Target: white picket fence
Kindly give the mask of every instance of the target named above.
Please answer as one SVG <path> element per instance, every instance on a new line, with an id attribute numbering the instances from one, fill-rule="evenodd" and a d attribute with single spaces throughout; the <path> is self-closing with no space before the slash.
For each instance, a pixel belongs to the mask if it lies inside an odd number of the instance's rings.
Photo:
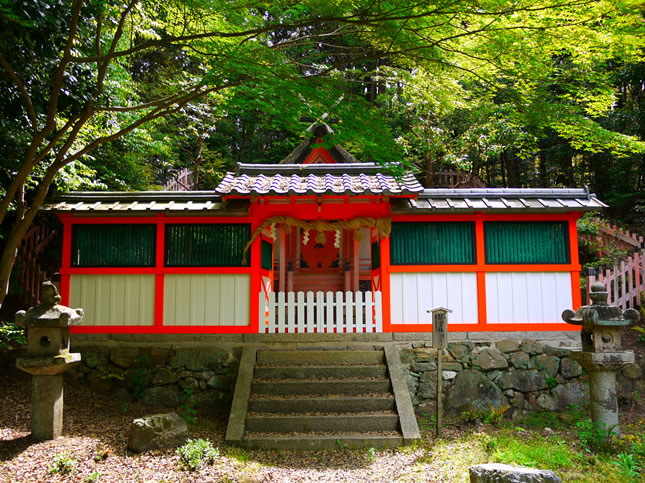
<path id="1" fill-rule="evenodd" d="M 370 292 L 310 292 L 278 292 L 260 293 L 260 314 L 259 333 L 382 333 L 382 300 L 380 291 Z"/>
<path id="2" fill-rule="evenodd" d="M 588 303 L 591 303 L 589 296 L 589 291 L 592 284 L 597 280 L 603 283 L 606 287 L 609 294 L 608 299 L 609 304 L 616 305 L 620 307 L 624 310 L 640 305 L 640 294 L 645 292 L 645 248 L 635 252 L 625 260 L 623 260 L 618 264 L 599 272 L 597 277 L 595 273 L 589 273 L 586 277 L 587 297 Z"/>

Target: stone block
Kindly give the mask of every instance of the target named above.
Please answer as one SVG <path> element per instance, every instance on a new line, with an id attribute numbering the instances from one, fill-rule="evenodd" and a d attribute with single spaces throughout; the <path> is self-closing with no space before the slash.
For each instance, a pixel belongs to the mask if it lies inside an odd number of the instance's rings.
<path id="1" fill-rule="evenodd" d="M 406 347 L 404 347 L 400 349 L 400 357 L 402 364 L 410 364 L 416 362 L 417 362 L 416 357 L 416 355 L 414 351 Z"/>
<path id="2" fill-rule="evenodd" d="M 128 448 L 133 451 L 137 452 L 141 452 L 153 450 L 163 450 L 177 447 L 185 443 L 189 436 L 188 430 L 185 422 L 175 413 L 150 415 L 139 419 L 135 419 L 131 425 L 128 440 Z"/>
<path id="3" fill-rule="evenodd" d="M 222 390 L 226 391 L 230 390 L 232 381 L 232 377 L 224 375 L 216 375 L 212 377 L 207 381 L 207 386 L 213 389 L 218 390 Z"/>
<path id="4" fill-rule="evenodd" d="M 572 382 L 574 381 L 556 386 L 551 392 L 557 401 L 557 409 L 561 411 L 565 410 L 573 406 L 584 407 L 588 404 L 589 398 L 589 389 L 587 385 L 581 382 Z"/>
<path id="5" fill-rule="evenodd" d="M 487 348 L 477 349 L 471 354 L 472 365 L 480 367 L 484 371 L 489 371 L 497 369 L 508 368 L 508 363 L 502 352 L 501 352 L 495 348 L 485 347 Z"/>
<path id="6" fill-rule="evenodd" d="M 535 355 L 543 353 L 544 349 L 543 344 L 535 340 L 531 339 L 526 339 L 521 342 L 521 349 L 525 352 L 530 355 Z"/>
<path id="7" fill-rule="evenodd" d="M 561 360 L 560 365 L 560 374 L 567 379 L 580 376 L 582 373 L 582 366 L 576 361 L 575 361 L 569 357 L 566 357 Z"/>
<path id="8" fill-rule="evenodd" d="M 453 371 L 459 372 L 460 371 L 464 368 L 463 367 L 461 364 L 454 362 L 450 363 L 444 364 L 443 369 Z"/>
<path id="9" fill-rule="evenodd" d="M 642 376 L 643 372 L 641 368 L 638 364 L 634 363 L 624 365 L 622 369 L 622 373 L 626 378 L 631 379 L 638 379 Z"/>
<path id="10" fill-rule="evenodd" d="M 436 363 L 434 362 L 426 362 L 422 363 L 412 363 L 409 368 L 413 371 L 422 373 L 427 371 L 436 370 Z"/>
<path id="11" fill-rule="evenodd" d="M 176 373 L 172 370 L 166 367 L 160 367 L 154 374 L 151 381 L 153 385 L 160 385 L 173 384 L 179 381 L 179 378 Z"/>
<path id="12" fill-rule="evenodd" d="M 474 466 L 469 469 L 470 483 L 562 483 L 561 479 L 557 474 L 550 470 L 545 470 L 530 468 L 515 467 L 510 465 L 493 463 Z"/>
<path id="13" fill-rule="evenodd" d="M 451 371 L 445 370 L 443 371 L 442 372 L 442 377 L 444 381 L 451 381 L 455 379 L 458 373 L 455 371 Z"/>
<path id="14" fill-rule="evenodd" d="M 543 393 L 538 396 L 537 401 L 537 407 L 542 410 L 549 411 L 554 411 L 558 409 L 558 405 L 556 399 L 550 395 Z"/>
<path id="15" fill-rule="evenodd" d="M 215 348 L 188 348 L 184 349 L 177 349 L 175 355 L 170 358 L 170 367 L 174 369 L 184 367 L 188 370 L 194 371 L 211 370 L 219 368 L 223 363 L 232 362 L 233 358 L 231 352 Z"/>
<path id="16" fill-rule="evenodd" d="M 109 358 L 112 363 L 121 368 L 126 369 L 133 366 L 137 364 L 140 353 L 139 348 L 125 347 L 117 347 L 111 349 Z"/>
<path id="17" fill-rule="evenodd" d="M 529 367 L 530 359 L 528 355 L 524 352 L 520 351 L 521 352 L 514 352 L 510 357 L 510 362 L 512 366 L 516 369 L 526 369 Z"/>
<path id="18" fill-rule="evenodd" d="M 175 385 L 166 385 L 164 386 L 156 386 L 145 389 L 141 400 L 144 404 L 152 406 L 173 408 L 171 407 L 177 407 L 181 402 L 180 393 L 179 388 Z"/>
<path id="19" fill-rule="evenodd" d="M 504 339 L 499 341 L 495 342 L 495 346 L 496 346 L 498 350 L 504 353 L 509 353 L 516 352 L 520 350 L 520 341 L 513 339 Z"/>
<path id="20" fill-rule="evenodd" d="M 94 368 L 107 365 L 109 361 L 109 348 L 93 348 L 92 349 L 82 350 L 81 353 L 83 364 L 90 368 Z"/>
<path id="21" fill-rule="evenodd" d="M 420 399 L 432 399 L 436 398 L 436 371 L 435 373 L 435 381 L 427 381 L 419 383 L 418 388 L 416 393 Z"/>
<path id="22" fill-rule="evenodd" d="M 465 361 L 467 357 L 474 348 L 474 343 L 467 341 L 463 342 L 457 343 L 449 343 L 447 348 L 450 353 L 454 358 L 456 360 Z"/>
<path id="23" fill-rule="evenodd" d="M 199 382 L 193 377 L 190 377 L 183 379 L 180 381 L 180 385 L 183 390 L 188 390 L 194 393 L 195 392 L 199 390 Z"/>
<path id="24" fill-rule="evenodd" d="M 524 406 L 525 398 L 524 394 L 520 392 L 515 392 L 511 399 L 510 400 L 512 406 L 517 407 L 522 407 Z"/>
<path id="25" fill-rule="evenodd" d="M 543 354 L 539 354 L 535 359 L 535 368 L 539 370 L 544 372 L 547 377 L 554 378 L 558 373 L 560 363 L 560 359 L 556 356 L 549 355 Z"/>
<path id="26" fill-rule="evenodd" d="M 503 389 L 514 389 L 526 393 L 537 391 L 544 389 L 547 387 L 545 375 L 536 370 L 521 370 L 505 372 L 498 381 L 499 386 Z"/>
<path id="27" fill-rule="evenodd" d="M 485 375 L 478 371 L 472 370 L 464 370 L 458 374 L 453 385 L 450 389 L 446 400 L 449 407 L 458 411 L 479 411 L 506 406 L 508 402 L 500 389 L 489 379 Z"/>
<path id="28" fill-rule="evenodd" d="M 549 345 L 545 345 L 544 348 L 544 353 L 548 355 L 555 356 L 561 358 L 570 355 L 571 351 L 571 349 L 560 347 L 554 347 Z"/>
<path id="29" fill-rule="evenodd" d="M 415 358 L 417 362 L 428 362 L 436 360 L 436 351 L 433 349 L 422 348 L 424 349 L 414 349 Z"/>
<path id="30" fill-rule="evenodd" d="M 163 365 L 167 363 L 173 352 L 170 348 L 152 347 L 144 349 L 143 354 L 147 359 L 149 366 Z"/>

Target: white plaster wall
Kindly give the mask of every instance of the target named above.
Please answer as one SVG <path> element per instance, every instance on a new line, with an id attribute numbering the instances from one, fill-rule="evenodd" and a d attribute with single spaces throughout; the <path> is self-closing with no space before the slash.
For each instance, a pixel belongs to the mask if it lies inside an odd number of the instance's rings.
<path id="1" fill-rule="evenodd" d="M 224 325 L 245 326 L 250 325 L 250 274 L 207 274 L 203 275 L 181 274 L 165 275 L 164 296 L 164 325 L 173 326 L 184 326 L 188 325 L 199 326 L 209 325 L 216 326 Z"/>
<path id="2" fill-rule="evenodd" d="M 155 275 L 108 274 L 104 275 L 84 274 L 70 275 L 70 306 L 74 308 L 80 307 L 84 310 L 83 325 L 88 326 L 124 326 L 149 326 L 154 324 Z"/>
<path id="3" fill-rule="evenodd" d="M 570 272 L 487 272 L 486 279 L 487 322 L 491 324 L 498 323 L 564 323 L 561 318 L 561 311 L 572 308 L 572 289 Z"/>
<path id="4" fill-rule="evenodd" d="M 454 311 L 448 315 L 448 324 L 478 323 L 477 294 L 476 273 L 449 272 L 443 273 L 416 273 L 394 273 L 390 274 L 391 300 L 391 324 L 432 324 L 432 315 L 427 310 L 441 305 Z"/>

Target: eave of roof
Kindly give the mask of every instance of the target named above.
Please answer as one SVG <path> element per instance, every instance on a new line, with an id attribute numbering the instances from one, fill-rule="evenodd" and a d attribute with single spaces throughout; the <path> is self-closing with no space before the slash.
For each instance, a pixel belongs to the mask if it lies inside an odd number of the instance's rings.
<path id="1" fill-rule="evenodd" d="M 248 212 L 249 201 L 245 200 L 235 200 L 225 201 L 212 191 L 189 191 L 181 192 L 148 191 L 144 192 L 73 192 L 55 196 L 50 203 L 45 204 L 41 210 L 47 212 L 86 214 L 99 214 L 110 215 L 115 214 L 140 215 L 161 213 L 186 215 L 201 214 L 210 214 L 216 216 L 245 216 Z"/>
<path id="2" fill-rule="evenodd" d="M 530 213 L 549 213 L 600 210 L 608 206 L 586 189 L 557 188 L 549 189 L 497 188 L 473 188 L 471 189 L 425 189 L 416 200 L 396 200 L 392 206 L 393 214 L 468 213 L 479 211 L 490 213 L 511 213 L 515 212 Z"/>

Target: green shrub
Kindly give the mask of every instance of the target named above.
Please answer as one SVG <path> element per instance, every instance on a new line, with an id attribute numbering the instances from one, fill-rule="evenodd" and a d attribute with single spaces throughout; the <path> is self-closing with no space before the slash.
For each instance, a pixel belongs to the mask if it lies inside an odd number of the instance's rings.
<path id="1" fill-rule="evenodd" d="M 210 441 L 202 439 L 193 440 L 189 439 L 187 443 L 177 449 L 176 452 L 180 459 L 181 465 L 190 471 L 194 471 L 200 468 L 205 464 L 212 465 L 219 456 L 219 450 L 213 447 L 212 443 Z"/>
<path id="2" fill-rule="evenodd" d="M 194 424 L 197 411 L 193 407 L 195 403 L 194 399 L 192 397 L 192 391 L 189 389 L 184 389 L 184 392 L 182 396 L 182 404 L 176 408 L 184 421 L 188 424 Z"/>
<path id="3" fill-rule="evenodd" d="M 54 457 L 54 459 L 52 463 L 49 467 L 50 474 L 72 475 L 75 471 L 76 460 L 71 454 L 67 452 L 62 453 L 57 453 Z"/>
<path id="4" fill-rule="evenodd" d="M 613 434 L 612 431 L 613 428 L 608 428 L 602 423 L 597 424 L 588 419 L 576 422 L 578 436 L 582 445 L 586 448 L 598 451 L 608 451 L 611 447 Z"/>
<path id="5" fill-rule="evenodd" d="M 7 349 L 17 347 L 26 344 L 25 328 L 18 327 L 14 322 L 0 322 L 0 349 Z"/>
<path id="6" fill-rule="evenodd" d="M 618 459 L 614 463 L 618 468 L 617 474 L 622 478 L 623 478 L 627 481 L 635 481 L 639 477 L 640 473 L 640 467 L 637 461 L 632 454 L 625 453 L 621 453 L 617 455 Z"/>

